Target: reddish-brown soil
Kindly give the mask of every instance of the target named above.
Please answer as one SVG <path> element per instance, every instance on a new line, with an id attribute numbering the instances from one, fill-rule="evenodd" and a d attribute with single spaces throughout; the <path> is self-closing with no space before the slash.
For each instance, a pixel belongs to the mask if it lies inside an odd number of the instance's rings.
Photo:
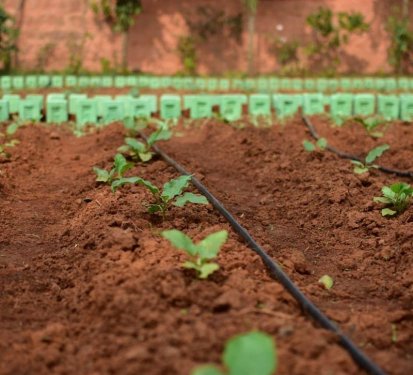
<path id="1" fill-rule="evenodd" d="M 94 165 L 108 168 L 124 136 L 121 126 L 114 125 L 78 139 L 63 127 L 27 126 L 16 135 L 22 141 L 12 152 L 11 160 L 0 165 L 0 374 L 188 374 L 197 363 L 218 362 L 225 341 L 234 334 L 253 329 L 263 330 L 275 337 L 279 352 L 280 374 L 327 375 L 362 374 L 331 334 L 315 326 L 279 284 L 270 278 L 258 257 L 232 232 L 218 259 L 221 269 L 207 281 L 200 281 L 179 266 L 185 257 L 159 237 L 160 230 L 172 227 L 183 230 L 196 239 L 228 225 L 210 206 L 175 207 L 164 222 L 147 214 L 142 204 L 151 198 L 141 187 L 126 187 L 113 194 L 108 187 L 96 184 L 91 169 Z M 162 146 L 202 180 L 242 222 L 306 293 L 390 374 L 401 375 L 413 373 L 413 337 L 412 208 L 393 220 L 382 218 L 378 206 L 370 202 L 383 185 L 397 180 L 374 170 L 369 176 L 354 176 L 349 162 L 327 153 L 306 153 L 300 144 L 309 135 L 299 121 L 266 129 L 249 128 L 237 129 L 213 121 L 202 126 L 179 130 L 177 136 Z M 390 166 L 413 169 L 413 127 L 398 124 L 389 128 L 384 139 L 393 148 L 382 160 Z M 319 131 L 332 144 L 349 151 L 361 152 L 376 144 L 357 128 L 330 129 L 324 120 L 318 118 Z M 155 160 L 146 165 L 139 165 L 129 172 L 160 184 L 177 174 L 162 161 Z M 325 292 L 316 282 L 325 273 L 336 280 L 333 289 Z"/>

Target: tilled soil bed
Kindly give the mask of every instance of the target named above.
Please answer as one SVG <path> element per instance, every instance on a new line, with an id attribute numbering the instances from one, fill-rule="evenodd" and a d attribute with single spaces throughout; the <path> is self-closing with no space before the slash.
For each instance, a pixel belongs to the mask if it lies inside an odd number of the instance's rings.
<path id="1" fill-rule="evenodd" d="M 122 127 L 116 124 L 80 138 L 75 137 L 64 127 L 27 126 L 16 135 L 22 141 L 12 152 L 11 160 L 0 165 L 0 374 L 188 374 L 196 364 L 219 361 L 226 340 L 237 333 L 259 328 L 274 337 L 279 351 L 279 374 L 292 375 L 364 374 L 335 340 L 334 335 L 316 327 L 278 283 L 270 278 L 260 259 L 243 243 L 211 206 L 190 205 L 172 210 L 164 221 L 150 216 L 143 205 L 151 198 L 141 186 L 128 186 L 112 194 L 108 186 L 96 184 L 92 166 L 109 168 L 125 134 Z M 380 188 L 401 179 L 375 171 L 363 176 L 354 175 L 351 163 L 327 152 L 306 153 L 301 142 L 310 136 L 298 118 L 284 126 L 236 129 L 212 120 L 200 126 L 179 129 L 175 138 L 160 145 L 204 182 L 281 265 L 307 295 L 361 347 L 391 375 L 413 374 L 413 275 L 412 270 L 413 208 L 396 218 L 387 219 L 380 216 L 380 206 L 372 202 L 372 197 L 380 194 Z M 367 152 L 374 144 L 389 143 L 392 149 L 380 159 L 385 165 L 413 170 L 413 128 L 401 123 L 391 126 L 383 139 L 373 141 L 356 125 L 333 130 L 324 119 L 313 119 L 320 134 L 337 147 L 356 153 Z M 197 239 L 222 228 L 230 230 L 230 238 L 217 259 L 221 269 L 205 281 L 198 280 L 192 272 L 180 268 L 185 256 L 159 237 L 162 229 L 177 228 Z M 128 171 L 160 185 L 178 174 L 164 162 L 157 159 Z M 316 283 L 324 273 L 332 276 L 336 284 L 328 292 Z"/>

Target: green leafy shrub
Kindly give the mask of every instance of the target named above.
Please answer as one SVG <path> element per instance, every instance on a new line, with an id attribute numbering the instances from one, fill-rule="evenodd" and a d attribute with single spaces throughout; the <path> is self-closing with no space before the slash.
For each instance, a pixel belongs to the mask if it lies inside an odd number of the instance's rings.
<path id="1" fill-rule="evenodd" d="M 150 182 L 139 177 L 120 178 L 112 182 L 112 191 L 116 191 L 120 187 L 126 184 L 138 184 L 147 188 L 151 193 L 155 201 L 148 206 L 148 212 L 153 214 L 156 213 L 161 213 L 162 217 L 165 218 L 167 212 L 172 205 L 179 207 L 183 207 L 186 203 L 203 204 L 208 204 L 207 200 L 204 196 L 184 191 L 189 185 L 192 176 L 185 175 L 169 181 L 163 185 L 162 191 Z"/>
<path id="2" fill-rule="evenodd" d="M 125 145 L 121 146 L 118 150 L 120 152 L 128 155 L 132 157 L 132 159 L 137 160 L 144 162 L 151 160 L 154 154 L 151 150 L 151 147 L 157 142 L 163 140 L 168 140 L 172 137 L 172 133 L 166 125 L 162 125 L 154 132 L 148 137 L 146 144 L 135 139 L 129 137 L 125 138 Z"/>
<path id="3" fill-rule="evenodd" d="M 327 140 L 324 138 L 320 138 L 315 142 L 317 143 L 312 143 L 311 141 L 305 140 L 303 142 L 303 146 L 306 152 L 313 152 L 317 150 L 322 151 L 323 151 L 326 149 L 327 145 Z"/>
<path id="4" fill-rule="evenodd" d="M 135 164 L 128 162 L 122 154 L 116 154 L 114 158 L 114 163 L 113 168 L 109 171 L 97 167 L 93 167 L 93 170 L 97 176 L 96 181 L 106 183 L 110 185 L 117 179 L 121 179 L 127 171 L 131 169 Z"/>
<path id="5" fill-rule="evenodd" d="M 278 361 L 276 348 L 273 339 L 267 334 L 260 332 L 251 332 L 232 337 L 226 344 L 223 356 L 223 363 L 226 371 L 222 371 L 217 367 L 213 365 L 208 365 L 197 367 L 190 375 L 273 375 L 277 369 Z"/>
<path id="6" fill-rule="evenodd" d="M 206 278 L 214 272 L 219 269 L 219 265 L 210 261 L 215 258 L 216 258 L 221 248 L 228 238 L 228 232 L 224 230 L 210 234 L 201 241 L 196 244 L 185 234 L 178 230 L 173 229 L 171 230 L 162 231 L 162 236 L 169 241 L 172 245 L 178 249 L 185 251 L 189 258 L 183 265 L 184 268 L 197 270 L 199 278 L 204 279 Z"/>
<path id="7" fill-rule="evenodd" d="M 190 35 L 179 36 L 178 42 L 177 49 L 181 62 L 183 69 L 183 74 L 188 75 L 195 75 L 197 70 L 197 60 L 196 45 L 196 41 L 194 37 Z"/>
<path id="8" fill-rule="evenodd" d="M 369 117 L 356 117 L 355 116 L 354 121 L 362 125 L 370 136 L 374 138 L 379 138 L 383 137 L 384 133 L 383 132 L 380 128 L 384 125 L 386 124 L 386 119 L 385 121 L 382 117 L 376 116 L 371 116 Z"/>
<path id="9" fill-rule="evenodd" d="M 17 40 L 19 32 L 15 24 L 15 20 L 5 9 L 3 5 L 0 5 L 0 59 L 2 63 L 2 70 L 5 72 L 10 72 L 12 68 L 12 57 L 13 53 L 17 52 Z"/>
<path id="10" fill-rule="evenodd" d="M 313 35 L 313 42 L 308 45 L 306 49 L 309 56 L 313 63 L 313 67 L 322 70 L 329 72 L 334 73 L 337 67 L 340 63 L 340 53 L 341 47 L 349 42 L 349 39 L 352 34 L 361 34 L 365 32 L 369 29 L 369 24 L 365 22 L 364 16 L 359 12 L 341 12 L 334 14 L 332 10 L 326 7 L 320 7 L 318 10 L 308 16 L 306 22 L 311 27 Z"/>
<path id="11" fill-rule="evenodd" d="M 381 210 L 382 216 L 393 216 L 402 212 L 408 207 L 411 201 L 413 194 L 413 189 L 410 185 L 405 183 L 400 182 L 394 184 L 390 186 L 383 186 L 382 191 L 383 197 L 373 197 L 374 202 L 382 203 L 391 207 L 384 208 Z"/>
<path id="12" fill-rule="evenodd" d="M 379 157 L 387 150 L 391 147 L 390 146 L 386 144 L 385 144 L 378 146 L 371 150 L 367 155 L 365 159 L 365 163 L 360 162 L 356 160 L 354 160 L 350 161 L 355 165 L 354 168 L 354 172 L 357 174 L 362 174 L 369 171 L 370 168 L 377 168 L 377 165 L 373 164 L 374 161 Z"/>
<path id="13" fill-rule="evenodd" d="M 393 12 L 387 20 L 386 29 L 390 39 L 390 44 L 388 48 L 388 61 L 394 68 L 395 73 L 406 73 L 410 70 L 412 63 L 413 39 L 413 31 L 410 22 L 409 17 L 404 16 L 401 14 L 400 9 L 395 8 Z"/>
<path id="14" fill-rule="evenodd" d="M 13 136 L 19 128 L 19 124 L 16 122 L 7 126 L 5 133 L 0 133 L 0 156 L 5 158 L 9 158 L 10 154 L 7 150 L 8 148 L 12 148 L 20 142 L 18 140 L 13 138 Z"/>

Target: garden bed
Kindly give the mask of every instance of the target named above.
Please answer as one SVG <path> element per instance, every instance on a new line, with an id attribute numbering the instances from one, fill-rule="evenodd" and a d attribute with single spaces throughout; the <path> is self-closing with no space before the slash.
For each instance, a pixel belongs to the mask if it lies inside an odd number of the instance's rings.
<path id="1" fill-rule="evenodd" d="M 281 286 L 270 278 L 258 256 L 248 249 L 223 219 L 209 206 L 190 206 L 172 209 L 165 221 L 151 217 L 141 203 L 151 198 L 140 186 L 126 187 L 113 194 L 109 187 L 96 184 L 92 166 L 109 167 L 116 150 L 123 142 L 124 131 L 120 125 L 113 125 L 78 139 L 63 127 L 28 126 L 17 132 L 22 143 L 13 150 L 11 162 L 0 164 L 1 222 L 0 255 L 0 373 L 73 374 L 188 374 L 196 364 L 219 361 L 225 341 L 235 334 L 258 328 L 276 338 L 279 355 L 279 374 L 362 374 L 332 334 L 316 327 Z M 327 152 L 306 153 L 301 142 L 311 137 L 300 119 L 294 119 L 286 125 L 263 129 L 249 127 L 237 129 L 213 120 L 199 121 L 204 125 L 178 129 L 177 136 L 161 146 L 204 182 L 316 304 L 380 365 L 390 374 L 399 375 L 413 372 L 412 256 L 413 226 L 412 207 L 396 218 L 388 219 L 380 216 L 380 205 L 371 202 L 383 187 L 401 179 L 374 170 L 367 175 L 354 175 L 350 162 Z M 380 163 L 401 169 L 413 169 L 413 128 L 403 124 L 391 125 L 382 139 L 372 141 L 358 125 L 332 129 L 324 118 L 314 118 L 317 130 L 332 145 L 350 152 L 361 153 L 378 144 L 387 143 L 392 148 L 380 159 Z M 177 228 L 197 239 L 222 228 L 230 230 L 230 238 L 217 259 L 221 269 L 205 281 L 198 280 L 191 271 L 181 269 L 184 256 L 159 236 L 162 229 Z M 161 184 L 178 174 L 159 159 L 127 172 Z M 335 283 L 332 289 L 326 291 L 316 282 L 324 273 L 332 276 Z"/>

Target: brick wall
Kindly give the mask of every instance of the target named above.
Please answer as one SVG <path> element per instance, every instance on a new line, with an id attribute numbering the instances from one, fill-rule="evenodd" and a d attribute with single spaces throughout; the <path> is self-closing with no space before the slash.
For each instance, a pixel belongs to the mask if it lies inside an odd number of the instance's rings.
<path id="1" fill-rule="evenodd" d="M 102 57 L 112 61 L 121 59 L 121 37 L 111 32 L 107 25 L 96 19 L 89 7 L 89 0 L 24 0 L 23 13 L 16 13 L 20 0 L 5 0 L 6 8 L 23 19 L 19 43 L 20 50 L 19 57 L 20 66 L 25 69 L 34 69 L 43 58 L 48 70 L 61 70 L 68 65 L 69 57 L 81 57 L 84 67 L 89 70 L 100 71 Z M 269 41 L 277 34 L 288 39 L 296 39 L 302 42 L 309 41 L 310 31 L 305 25 L 305 17 L 321 5 L 327 5 L 336 11 L 345 10 L 356 10 L 362 12 L 368 21 L 372 23 L 371 32 L 361 36 L 354 36 L 345 50 L 341 70 L 352 70 L 356 72 L 367 72 L 388 71 L 386 50 L 388 45 L 384 25 L 391 6 L 399 1 L 393 0 L 261 0 L 257 17 L 256 36 L 256 69 L 262 73 L 276 72 L 277 68 L 275 57 L 268 52 Z M 188 30 L 185 19 L 194 16 L 196 7 L 203 4 L 218 6 L 230 14 L 241 11 L 240 0 L 143 0 L 143 13 L 137 17 L 136 24 L 129 34 L 128 52 L 130 69 L 161 74 L 171 74 L 179 71 L 181 67 L 176 47 L 179 36 L 187 34 Z M 215 37 L 203 44 L 199 50 L 199 72 L 204 73 L 214 73 L 246 70 L 246 54 L 247 36 L 245 31 L 240 43 L 220 37 Z M 277 25 L 284 26 L 281 32 L 276 30 Z"/>

